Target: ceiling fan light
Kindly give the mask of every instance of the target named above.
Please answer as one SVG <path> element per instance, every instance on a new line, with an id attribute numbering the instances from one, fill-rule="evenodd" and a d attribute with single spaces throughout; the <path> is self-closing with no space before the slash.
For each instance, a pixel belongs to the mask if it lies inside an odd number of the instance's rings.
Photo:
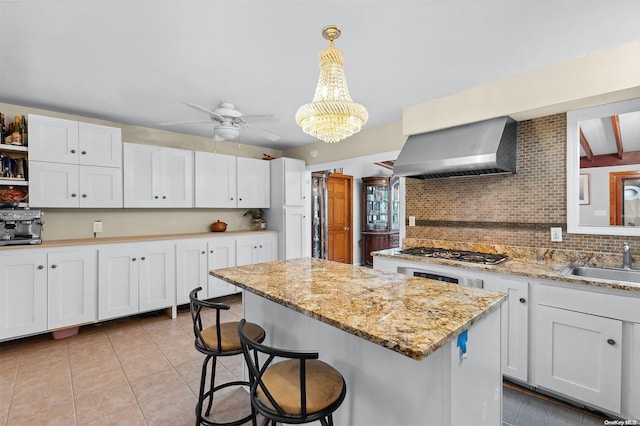
<path id="1" fill-rule="evenodd" d="M 320 74 L 313 101 L 300 107 L 296 114 L 296 122 L 304 132 L 325 142 L 330 143 L 338 142 L 358 132 L 368 119 L 368 113 L 365 107 L 352 101 L 349 93 L 343 66 L 344 62 L 344 56 L 341 50 L 333 47 L 333 41 L 340 36 L 340 29 L 334 25 L 323 28 L 323 37 L 329 40 L 329 47 L 319 53 Z"/>
<path id="2" fill-rule="evenodd" d="M 230 125 L 221 124 L 221 125 L 216 126 L 214 132 L 214 136 L 220 137 L 223 140 L 231 140 L 237 138 L 239 135 L 239 130 L 236 126 Z"/>

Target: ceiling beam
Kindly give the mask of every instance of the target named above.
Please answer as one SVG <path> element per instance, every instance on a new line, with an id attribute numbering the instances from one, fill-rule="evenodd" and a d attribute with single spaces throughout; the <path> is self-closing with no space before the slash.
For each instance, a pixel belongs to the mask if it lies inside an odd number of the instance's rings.
<path id="1" fill-rule="evenodd" d="M 623 159 L 623 148 L 620 129 L 619 119 L 618 115 L 611 115 L 611 122 L 615 139 L 617 154 L 619 159 Z"/>
<path id="2" fill-rule="evenodd" d="M 596 155 L 589 159 L 585 156 L 580 158 L 580 169 L 600 167 L 618 166 L 636 164 L 640 163 L 640 151 L 624 152 L 621 159 L 616 153 Z"/>
<path id="3" fill-rule="evenodd" d="M 580 130 L 580 143 L 582 148 L 585 152 L 586 156 L 585 157 L 581 157 L 581 164 L 582 162 L 582 158 L 586 158 L 586 160 L 591 161 L 593 158 L 593 153 L 590 147 L 590 145 L 587 139 L 582 130 L 581 128 Z"/>

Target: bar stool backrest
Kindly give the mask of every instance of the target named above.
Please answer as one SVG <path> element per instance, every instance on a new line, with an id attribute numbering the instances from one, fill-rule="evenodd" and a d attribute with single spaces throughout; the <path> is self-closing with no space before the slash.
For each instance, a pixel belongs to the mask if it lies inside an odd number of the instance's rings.
<path id="1" fill-rule="evenodd" d="M 222 335 L 220 327 L 220 314 L 221 310 L 229 310 L 231 307 L 227 305 L 198 299 L 198 292 L 203 289 L 200 287 L 193 289 L 189 294 L 191 318 L 192 316 L 195 341 L 196 347 L 215 353 L 222 353 Z M 215 309 L 216 313 L 216 327 L 217 343 L 216 347 L 213 347 L 204 340 L 202 333 L 203 328 L 202 319 L 203 308 Z"/>

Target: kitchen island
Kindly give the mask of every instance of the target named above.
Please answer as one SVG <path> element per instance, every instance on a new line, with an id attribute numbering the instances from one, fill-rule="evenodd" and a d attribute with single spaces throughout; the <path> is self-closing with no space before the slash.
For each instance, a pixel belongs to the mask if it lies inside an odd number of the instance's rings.
<path id="1" fill-rule="evenodd" d="M 306 258 L 211 270 L 211 275 L 243 288 L 243 306 L 245 319 L 261 324 L 267 332 L 267 344 L 283 348 L 319 351 L 321 359 L 331 364 L 343 374 L 348 385 L 347 398 L 334 415 L 336 425 L 443 425 L 452 424 L 501 425 L 502 379 L 500 368 L 500 307 L 507 297 L 500 293 L 317 259 Z"/>

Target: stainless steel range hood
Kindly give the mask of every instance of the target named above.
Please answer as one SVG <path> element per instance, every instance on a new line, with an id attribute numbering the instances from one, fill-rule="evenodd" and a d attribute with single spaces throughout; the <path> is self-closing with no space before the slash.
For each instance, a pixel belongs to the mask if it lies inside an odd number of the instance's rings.
<path id="1" fill-rule="evenodd" d="M 493 119 L 416 135 L 409 136 L 398 157 L 394 164 L 394 175 L 425 179 L 448 177 L 455 177 L 502 173 L 515 173 L 516 169 L 517 146 L 516 139 L 517 135 L 516 122 L 508 117 L 499 117 Z"/>

